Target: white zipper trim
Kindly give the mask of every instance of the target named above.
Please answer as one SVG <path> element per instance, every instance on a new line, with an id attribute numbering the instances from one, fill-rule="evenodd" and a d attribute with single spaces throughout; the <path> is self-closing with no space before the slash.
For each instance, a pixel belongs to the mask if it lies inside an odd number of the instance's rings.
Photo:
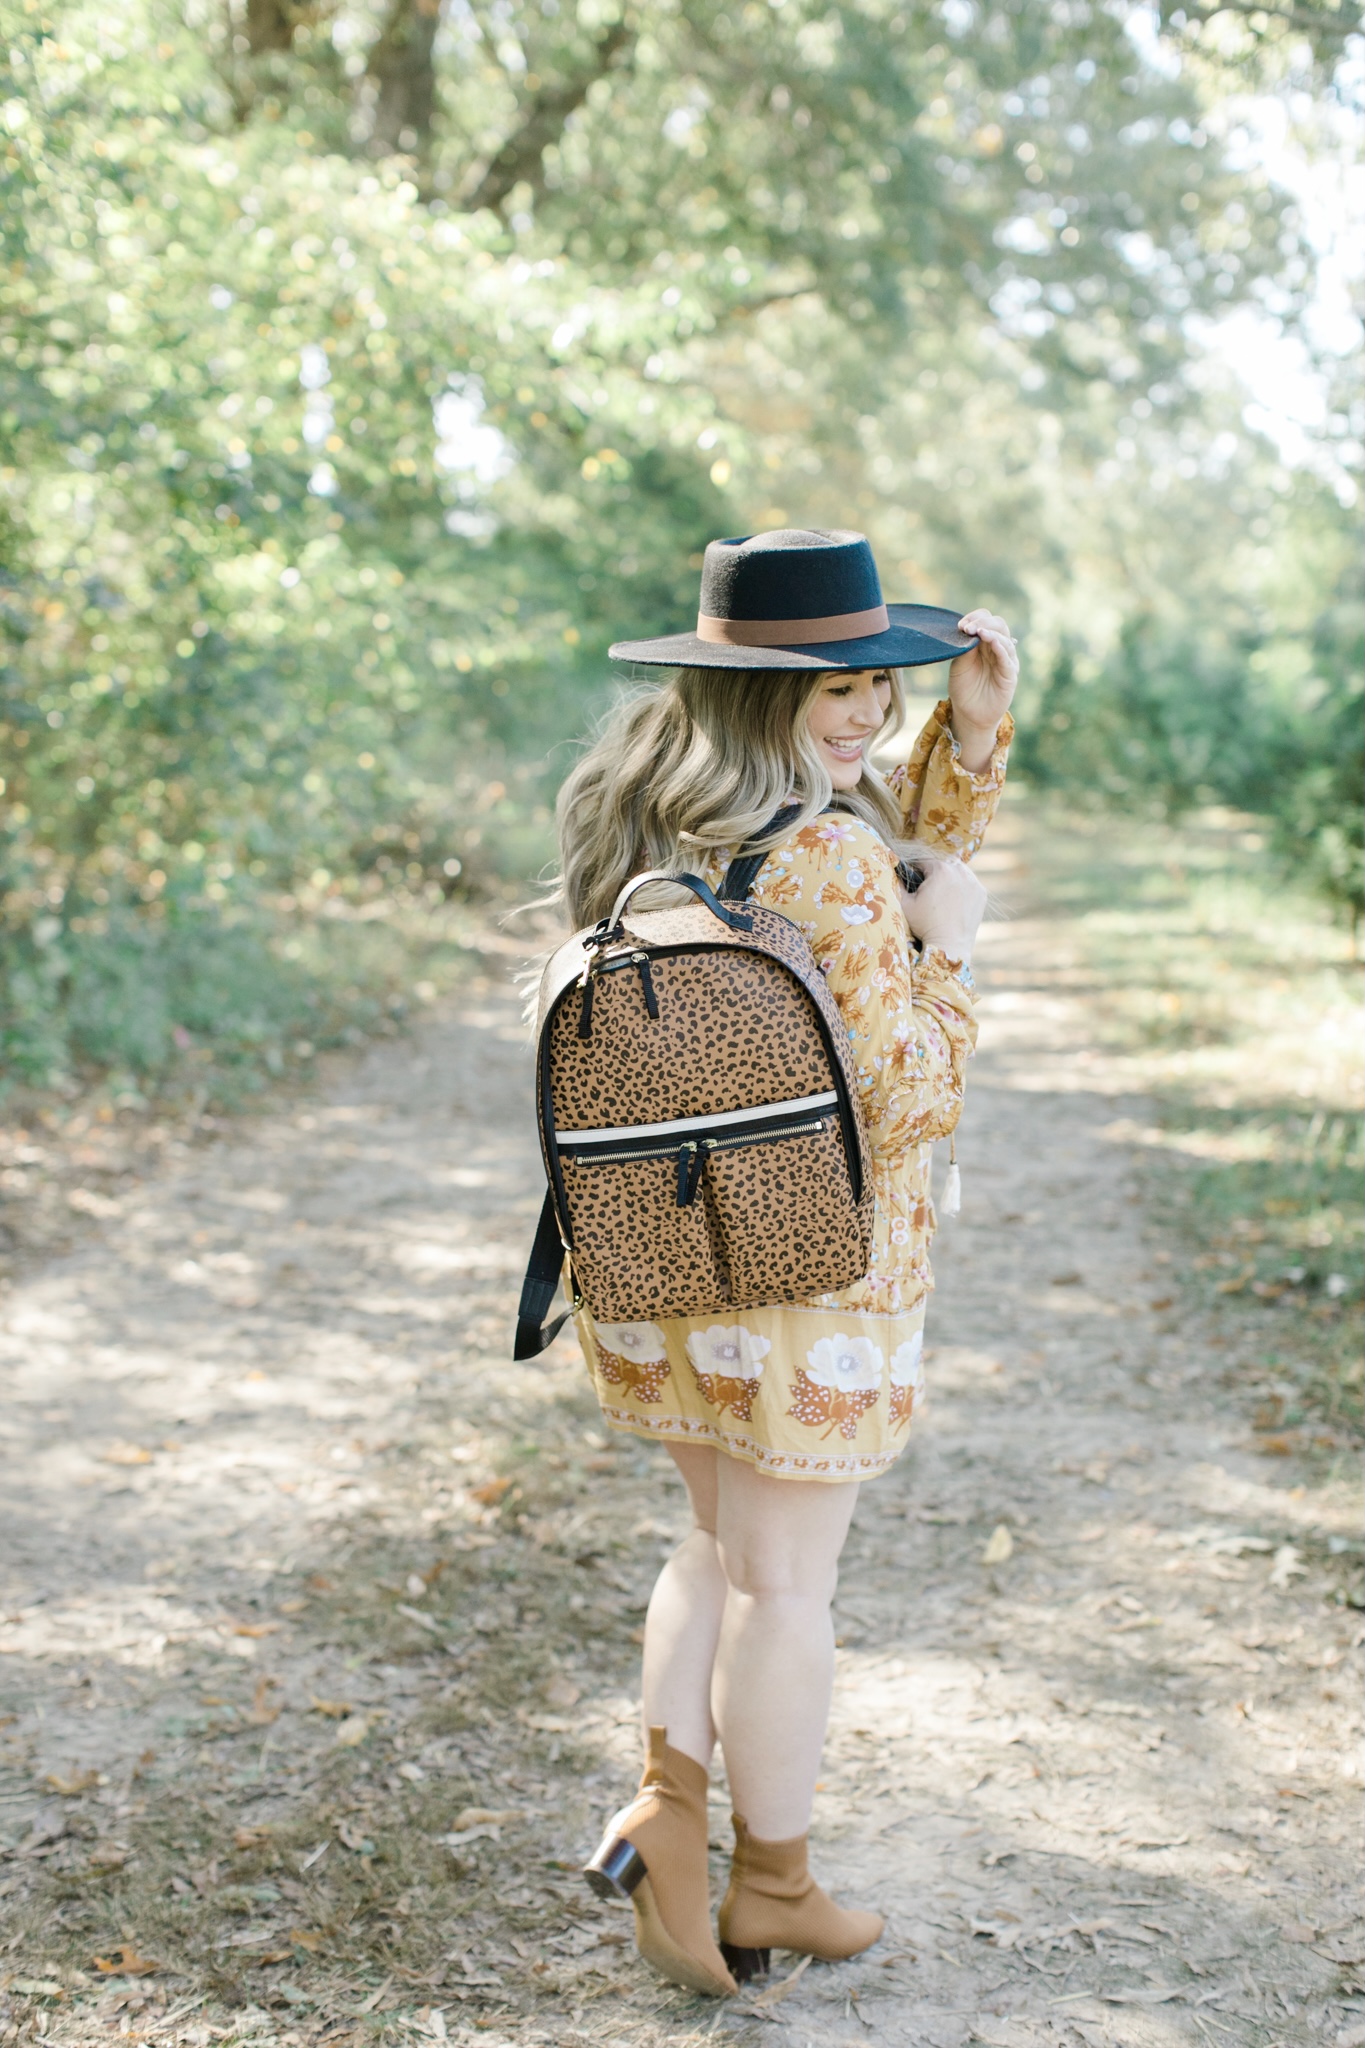
<path id="1" fill-rule="evenodd" d="M 835 1089 L 810 1096 L 725 1112 L 658 1122 L 600 1129 L 556 1132 L 556 1140 L 559 1145 L 617 1142 L 632 1143 L 644 1139 L 723 1128 L 778 1116 L 834 1107 L 838 1099 Z"/>

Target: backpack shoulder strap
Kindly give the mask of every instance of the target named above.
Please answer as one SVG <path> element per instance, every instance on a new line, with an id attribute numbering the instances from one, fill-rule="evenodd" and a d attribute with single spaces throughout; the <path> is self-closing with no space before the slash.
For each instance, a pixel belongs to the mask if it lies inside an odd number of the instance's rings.
<path id="1" fill-rule="evenodd" d="M 514 1348 L 514 1360 L 523 1361 L 536 1357 L 548 1348 L 578 1304 L 574 1303 L 547 1326 L 545 1320 L 562 1277 L 566 1255 L 552 1193 L 547 1189 L 520 1297 Z"/>
<path id="2" fill-rule="evenodd" d="M 767 857 L 767 851 L 750 852 L 743 848 L 728 866 L 717 893 L 722 902 L 742 902 L 746 900 Z M 786 805 L 772 818 L 760 836 L 765 840 L 780 832 L 800 814 L 800 805 Z"/>

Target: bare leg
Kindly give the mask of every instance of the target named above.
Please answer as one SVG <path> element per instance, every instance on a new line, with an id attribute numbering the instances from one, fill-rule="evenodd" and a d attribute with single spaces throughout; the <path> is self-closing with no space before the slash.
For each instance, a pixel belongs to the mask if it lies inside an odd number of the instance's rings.
<path id="1" fill-rule="evenodd" d="M 643 1723 L 647 1743 L 649 1727 L 665 1727 L 669 1745 L 707 1767 L 716 1740 L 710 1702 L 712 1670 L 728 1588 L 716 1552 L 717 1465 L 730 1462 L 706 1446 L 667 1446 L 688 1488 L 695 1527 L 662 1568 L 647 1611 L 643 1665 Z"/>
<path id="2" fill-rule="evenodd" d="M 733 1803 L 757 1838 L 780 1843 L 807 1833 L 827 1722 L 833 1672 L 833 1629 L 830 1608 L 837 1581 L 837 1565 L 857 1497 L 857 1483 L 827 1484 L 775 1479 L 732 1457 L 717 1459 L 717 1552 L 727 1588 L 712 1685 L 712 1707 L 723 1748 Z"/>

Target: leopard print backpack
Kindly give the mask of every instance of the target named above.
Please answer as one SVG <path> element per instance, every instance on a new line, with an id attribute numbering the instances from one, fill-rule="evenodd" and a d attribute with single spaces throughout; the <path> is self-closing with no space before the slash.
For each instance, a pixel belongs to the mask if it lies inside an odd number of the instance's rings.
<path id="1" fill-rule="evenodd" d="M 871 1263 L 873 1208 L 869 1155 L 846 1028 L 804 934 L 790 919 L 747 898 L 765 856 L 746 853 L 731 864 L 716 894 L 696 875 L 639 874 L 625 886 L 610 914 L 556 951 L 542 975 L 537 1030 L 538 1121 L 548 1188 L 520 1301 L 514 1356 L 522 1361 L 543 1352 L 578 1305 L 606 1323 L 653 1320 L 795 1302 L 855 1283 Z M 695 900 L 680 908 L 631 910 L 638 891 L 659 880 L 682 886 Z M 547 1326 L 545 1318 L 562 1277 L 572 1306 Z M 798 815 L 790 809 L 774 819 L 765 838 Z"/>

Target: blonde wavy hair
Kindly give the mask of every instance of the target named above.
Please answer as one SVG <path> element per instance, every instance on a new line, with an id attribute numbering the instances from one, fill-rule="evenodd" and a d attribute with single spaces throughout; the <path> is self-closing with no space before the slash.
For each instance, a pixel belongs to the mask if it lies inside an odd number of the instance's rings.
<path id="1" fill-rule="evenodd" d="M 827 808 L 836 794 L 807 723 L 815 700 L 838 670 L 744 671 L 682 668 L 666 683 L 638 689 L 620 698 L 560 790 L 556 811 L 561 867 L 556 893 L 577 928 L 606 916 L 627 879 L 649 868 L 677 874 L 698 865 L 712 849 L 776 844 L 760 836 L 774 815 L 792 797 L 801 807 L 795 830 Z M 904 827 L 898 802 L 876 770 L 865 759 L 859 785 L 837 797 L 839 807 L 861 819 L 898 849 Z M 884 737 L 903 724 L 905 707 L 899 671 L 883 669 L 892 686 Z"/>

